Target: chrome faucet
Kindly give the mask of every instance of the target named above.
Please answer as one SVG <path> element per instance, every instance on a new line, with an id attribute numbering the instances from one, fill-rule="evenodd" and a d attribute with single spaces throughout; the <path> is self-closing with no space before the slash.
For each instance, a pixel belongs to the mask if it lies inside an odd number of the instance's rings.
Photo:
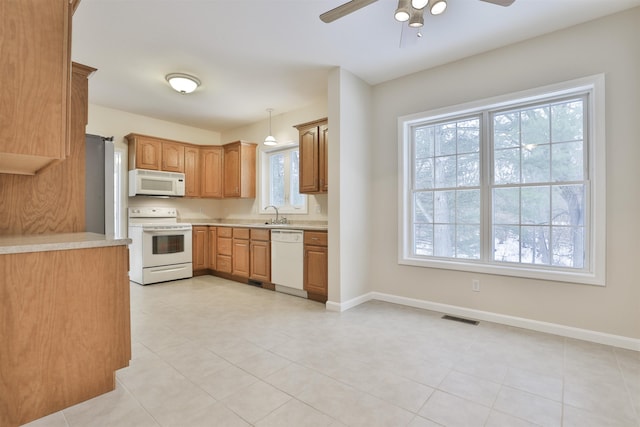
<path id="1" fill-rule="evenodd" d="M 275 220 L 271 220 L 271 223 L 274 224 L 278 224 L 279 222 L 279 212 L 277 207 L 273 205 L 269 205 L 263 208 L 266 212 L 266 209 L 271 207 L 272 208 L 276 211 L 276 216 Z"/>

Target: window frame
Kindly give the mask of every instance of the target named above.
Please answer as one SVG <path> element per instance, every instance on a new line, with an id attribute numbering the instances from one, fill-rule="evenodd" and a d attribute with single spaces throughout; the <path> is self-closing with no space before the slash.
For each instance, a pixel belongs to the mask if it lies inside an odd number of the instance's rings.
<path id="1" fill-rule="evenodd" d="M 273 215 L 273 209 L 265 209 L 270 203 L 270 182 L 271 180 L 269 162 L 272 155 L 283 153 L 289 153 L 297 150 L 299 152 L 299 144 L 288 144 L 290 145 L 280 146 L 268 149 L 263 148 L 260 152 L 260 187 L 258 213 L 266 215 Z M 295 208 L 289 204 L 278 208 L 279 214 L 308 214 L 308 207 L 309 199 L 306 194 L 301 193 L 304 199 L 304 205 L 300 208 Z M 286 180 L 290 185 L 290 175 Z M 289 171 L 288 167 L 284 170 Z"/>
<path id="2" fill-rule="evenodd" d="M 398 263 L 402 265 L 446 269 L 526 278 L 604 286 L 606 275 L 605 267 L 606 229 L 605 167 L 606 163 L 604 73 L 578 79 L 471 102 L 398 117 Z M 588 94 L 585 108 L 589 125 L 584 131 L 586 171 L 588 175 L 583 180 L 589 184 L 585 197 L 585 207 L 588 212 L 588 221 L 585 225 L 585 259 L 589 264 L 587 268 L 579 270 L 567 268 L 515 263 L 506 265 L 482 258 L 492 244 L 491 233 L 491 197 L 489 193 L 493 183 L 493 142 L 490 134 L 492 127 L 489 122 L 492 112 L 508 109 L 568 96 L 575 96 L 584 93 Z M 480 171 L 481 201 L 481 260 L 417 257 L 412 255 L 412 193 L 413 166 L 412 127 L 419 123 L 451 120 L 480 113 L 484 120 L 481 124 Z"/>

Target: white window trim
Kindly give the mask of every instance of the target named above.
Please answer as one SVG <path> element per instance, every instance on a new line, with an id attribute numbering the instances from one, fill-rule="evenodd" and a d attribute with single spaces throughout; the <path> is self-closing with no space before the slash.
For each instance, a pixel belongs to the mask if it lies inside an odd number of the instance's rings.
<path id="1" fill-rule="evenodd" d="M 257 210 L 260 215 L 268 215 L 273 216 L 275 212 L 272 208 L 266 209 L 264 208 L 271 204 L 268 197 L 269 191 L 269 168 L 268 163 L 269 159 L 269 155 L 276 152 L 289 150 L 299 148 L 298 144 L 294 143 L 270 148 L 265 147 L 261 147 L 260 152 L 259 170 L 260 182 L 258 200 L 259 204 Z M 278 208 L 279 214 L 296 215 L 304 215 L 308 214 L 309 197 L 305 194 L 301 194 L 305 197 L 305 202 L 303 208 L 295 209 L 289 207 L 283 208 Z"/>
<path id="2" fill-rule="evenodd" d="M 605 109 L 605 74 L 599 74 L 560 83 L 458 105 L 398 117 L 398 264 L 405 265 L 445 269 L 555 281 L 605 286 L 606 278 L 606 177 L 605 172 L 606 158 Z M 551 97 L 566 95 L 578 91 L 586 91 L 590 92 L 588 110 L 590 126 L 588 137 L 589 169 L 592 192 L 586 197 L 591 214 L 591 224 L 588 230 L 590 271 L 574 271 L 525 265 L 499 265 L 466 260 L 419 259 L 411 256 L 410 239 L 412 230 L 411 205 L 411 167 L 412 163 L 410 146 L 411 126 L 419 121 L 443 119 L 454 115 L 460 116 L 490 109 L 496 109 L 523 102 L 532 102 Z"/>

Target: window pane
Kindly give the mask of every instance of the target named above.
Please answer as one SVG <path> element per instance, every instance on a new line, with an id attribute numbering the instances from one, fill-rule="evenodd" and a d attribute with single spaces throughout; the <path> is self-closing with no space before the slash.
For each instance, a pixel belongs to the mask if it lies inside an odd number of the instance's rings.
<path id="1" fill-rule="evenodd" d="M 479 186 L 480 180 L 480 173 L 479 154 L 467 154 L 458 156 L 457 161 L 458 161 L 457 170 L 457 187 L 466 186 Z"/>
<path id="2" fill-rule="evenodd" d="M 563 142 L 568 141 L 583 140 L 583 104 L 582 100 L 575 100 L 554 105 L 551 107 L 552 127 L 552 137 L 553 142 Z"/>
<path id="3" fill-rule="evenodd" d="M 520 224 L 520 188 L 498 188 L 493 190 L 492 196 L 493 208 L 493 224 Z"/>
<path id="4" fill-rule="evenodd" d="M 520 241 L 519 226 L 493 226 L 494 246 L 494 260 L 502 262 L 520 262 Z"/>
<path id="5" fill-rule="evenodd" d="M 414 222 L 419 223 L 432 223 L 434 215 L 433 212 L 433 192 L 419 192 L 414 194 Z"/>
<path id="6" fill-rule="evenodd" d="M 434 177 L 433 158 L 428 158 L 430 159 L 416 160 L 415 165 L 415 189 L 428 189 L 433 188 L 434 184 Z"/>
<path id="7" fill-rule="evenodd" d="M 433 256 L 433 225 L 414 225 L 414 246 L 413 250 L 415 255 L 429 256 Z"/>
<path id="8" fill-rule="evenodd" d="M 584 202 L 584 185 L 557 185 L 552 187 L 552 224 L 559 225 L 584 226 L 584 213 L 585 209 Z"/>
<path id="9" fill-rule="evenodd" d="M 306 201 L 306 195 L 300 194 L 299 189 L 299 150 L 294 150 L 290 152 L 290 178 L 289 176 L 291 206 L 296 207 L 303 207 Z"/>
<path id="10" fill-rule="evenodd" d="M 270 156 L 270 205 L 283 206 L 285 203 L 285 178 L 284 174 L 285 164 L 285 158 L 284 154 L 275 154 Z"/>
<path id="11" fill-rule="evenodd" d="M 434 222 L 439 223 L 455 223 L 455 201 L 456 191 L 436 191 L 434 194 Z"/>
<path id="12" fill-rule="evenodd" d="M 457 228 L 457 236 L 456 255 L 458 258 L 475 259 L 480 259 L 480 226 L 464 225 L 459 225 Z"/>
<path id="13" fill-rule="evenodd" d="M 434 245 L 433 251 L 435 256 L 442 257 L 454 257 L 455 255 L 454 248 L 455 250 L 455 225 L 451 224 L 440 224 L 434 226 L 433 247 Z"/>
<path id="14" fill-rule="evenodd" d="M 439 157 L 435 159 L 436 163 L 435 174 L 435 187 L 438 188 L 456 187 L 456 155 L 453 156 Z"/>
<path id="15" fill-rule="evenodd" d="M 460 190 L 456 192 L 457 201 L 456 208 L 456 222 L 459 224 L 480 224 L 480 190 Z"/>
<path id="16" fill-rule="evenodd" d="M 550 264 L 550 227 L 544 226 L 521 226 L 521 263 L 538 264 Z"/>
<path id="17" fill-rule="evenodd" d="M 518 113 L 509 113 L 503 114 L 495 115 L 493 121 L 494 149 L 517 147 L 520 145 L 520 125 Z"/>
<path id="18" fill-rule="evenodd" d="M 520 183 L 520 151 L 519 147 L 514 149 L 510 149 L 498 150 L 494 152 L 494 184 L 507 184 Z"/>
<path id="19" fill-rule="evenodd" d="M 457 150 L 458 154 L 462 153 L 479 152 L 479 119 L 475 119 L 459 122 L 457 123 Z"/>
<path id="20" fill-rule="evenodd" d="M 435 126 L 435 155 L 438 156 L 456 154 L 456 122 L 448 123 Z"/>
<path id="21" fill-rule="evenodd" d="M 521 123 L 521 145 L 536 144 L 544 144 L 550 142 L 550 131 L 549 110 L 549 106 L 542 106 L 521 111 L 520 115 Z"/>
<path id="22" fill-rule="evenodd" d="M 526 145 L 522 151 L 522 183 L 530 183 L 549 182 L 550 178 L 550 145 L 546 144 L 544 145 Z"/>
<path id="23" fill-rule="evenodd" d="M 565 267 L 580 268 L 584 268 L 584 233 L 585 231 L 583 227 L 552 227 L 552 234 L 553 265 Z"/>
<path id="24" fill-rule="evenodd" d="M 522 224 L 530 224 L 537 225 L 550 224 L 550 187 L 545 186 L 543 187 L 526 187 L 521 189 L 521 204 Z"/>
<path id="25" fill-rule="evenodd" d="M 434 130 L 432 126 L 426 126 L 424 127 L 420 127 L 415 129 L 414 133 L 415 143 L 415 159 L 422 159 L 434 156 Z"/>
<path id="26" fill-rule="evenodd" d="M 583 160 L 584 156 L 583 149 L 583 141 L 553 144 L 552 149 L 552 167 L 553 181 L 577 181 L 582 180 L 584 175 Z"/>

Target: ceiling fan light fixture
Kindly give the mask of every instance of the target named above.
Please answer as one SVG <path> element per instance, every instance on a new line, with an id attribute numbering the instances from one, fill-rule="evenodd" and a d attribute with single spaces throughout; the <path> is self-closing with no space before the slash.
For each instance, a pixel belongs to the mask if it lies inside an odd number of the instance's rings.
<path id="1" fill-rule="evenodd" d="M 423 10 L 413 10 L 411 14 L 408 26 L 414 28 L 419 28 L 423 26 L 424 24 Z"/>
<path id="2" fill-rule="evenodd" d="M 429 9 L 431 14 L 434 15 L 438 15 L 442 13 L 446 10 L 447 6 L 446 0 L 429 0 Z"/>
<path id="3" fill-rule="evenodd" d="M 266 146 L 274 146 L 278 144 L 278 143 L 274 136 L 272 136 L 271 121 L 271 115 L 273 110 L 272 108 L 268 108 L 267 110 L 269 114 L 269 133 L 267 137 L 265 139 L 263 143 Z"/>
<path id="4" fill-rule="evenodd" d="M 182 94 L 187 94 L 193 92 L 201 83 L 199 79 L 193 76 L 187 74 L 179 73 L 172 73 L 165 76 L 167 81 L 173 89 Z"/>
<path id="5" fill-rule="evenodd" d="M 394 16 L 397 21 L 401 22 L 405 22 L 409 20 L 410 16 L 410 0 L 398 0 L 398 6 L 395 12 Z"/>
<path id="6" fill-rule="evenodd" d="M 429 0 L 411 0 L 411 6 L 415 9 L 421 10 L 422 9 L 427 6 L 427 5 L 429 2 Z"/>

